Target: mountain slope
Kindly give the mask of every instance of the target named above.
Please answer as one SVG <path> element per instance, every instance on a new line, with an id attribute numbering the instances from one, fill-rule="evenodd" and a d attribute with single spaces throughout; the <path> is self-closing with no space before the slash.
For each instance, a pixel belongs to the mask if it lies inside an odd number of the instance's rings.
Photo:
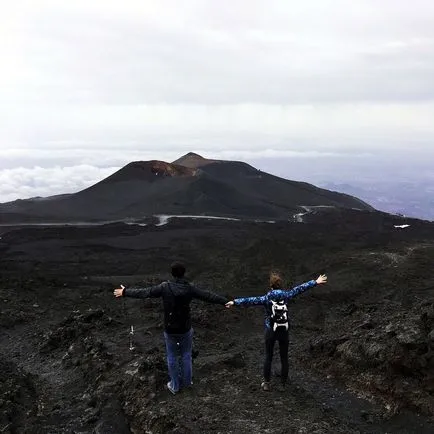
<path id="1" fill-rule="evenodd" d="M 199 214 L 251 218 L 269 218 L 286 220 L 300 210 L 300 206 L 327 206 L 373 210 L 369 205 L 354 197 L 319 188 L 307 183 L 291 181 L 262 172 L 243 162 L 215 160 L 208 160 L 192 152 L 171 163 L 154 160 L 130 163 L 113 174 L 92 186 L 73 194 L 15 201 L 0 205 L 0 222 L 35 221 L 48 220 L 52 221 L 107 220 L 130 218 L 140 218 L 156 214 Z"/>
<path id="2" fill-rule="evenodd" d="M 314 186 L 308 183 L 287 180 L 261 171 L 243 162 L 225 161 L 215 162 L 211 161 L 207 164 L 202 163 L 201 169 L 211 176 L 222 180 L 226 183 L 232 185 L 236 185 L 238 191 L 246 195 L 249 195 L 272 204 L 285 208 L 290 203 L 291 207 L 295 204 L 309 206 L 319 206 L 324 205 L 349 208 L 372 209 L 368 204 L 352 196 L 323 189 Z"/>

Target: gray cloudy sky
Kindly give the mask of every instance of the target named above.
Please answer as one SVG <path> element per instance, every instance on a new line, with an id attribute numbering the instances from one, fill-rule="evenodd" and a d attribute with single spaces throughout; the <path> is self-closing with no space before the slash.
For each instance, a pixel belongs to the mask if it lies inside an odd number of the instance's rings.
<path id="1" fill-rule="evenodd" d="M 410 151 L 413 165 L 434 156 L 434 2 L 429 0 L 307 0 L 296 2 L 285 0 L 77 0 L 66 2 L 55 0 L 4 0 L 0 16 L 0 200 L 75 191 L 96 182 L 131 160 L 161 159 L 170 161 L 189 151 L 216 158 L 237 158 L 273 169 L 284 175 L 286 166 L 292 167 L 288 177 L 302 179 L 306 167 L 329 165 L 335 172 L 358 161 L 368 163 L 376 158 L 390 162 L 391 153 L 399 155 L 394 161 L 402 166 L 410 162 L 405 155 Z"/>

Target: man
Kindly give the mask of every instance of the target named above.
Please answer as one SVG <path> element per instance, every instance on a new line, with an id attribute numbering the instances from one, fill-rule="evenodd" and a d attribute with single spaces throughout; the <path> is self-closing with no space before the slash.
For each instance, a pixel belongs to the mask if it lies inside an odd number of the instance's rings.
<path id="1" fill-rule="evenodd" d="M 228 299 L 214 293 L 200 289 L 191 284 L 184 277 L 186 269 L 182 263 L 176 262 L 171 265 L 171 273 L 174 279 L 157 285 L 145 288 L 118 288 L 114 290 L 114 296 L 119 297 L 145 298 L 152 297 L 162 297 L 164 310 L 164 333 L 167 355 L 167 361 L 170 380 L 167 384 L 167 389 L 175 395 L 179 390 L 192 384 L 192 347 L 193 331 L 191 322 L 190 305 L 193 298 L 217 304 L 225 305 Z M 181 364 L 178 362 L 181 357 Z"/>

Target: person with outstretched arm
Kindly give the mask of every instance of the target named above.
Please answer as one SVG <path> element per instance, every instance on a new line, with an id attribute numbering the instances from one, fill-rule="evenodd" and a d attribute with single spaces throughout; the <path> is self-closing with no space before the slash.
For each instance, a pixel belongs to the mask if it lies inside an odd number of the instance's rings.
<path id="1" fill-rule="evenodd" d="M 283 284 L 279 273 L 272 272 L 270 275 L 270 289 L 268 293 L 262 296 L 252 297 L 237 298 L 227 303 L 225 307 L 240 306 L 254 306 L 261 305 L 265 307 L 265 358 L 263 372 L 264 379 L 260 387 L 265 391 L 270 390 L 271 367 L 275 342 L 279 342 L 280 355 L 282 371 L 281 372 L 281 389 L 284 390 L 288 379 L 288 369 L 289 325 L 288 311 L 287 302 L 292 298 L 317 285 L 327 283 L 327 275 L 321 275 L 315 280 L 311 280 L 289 290 L 282 289 Z"/>
<path id="2" fill-rule="evenodd" d="M 115 297 L 150 298 L 162 297 L 164 312 L 164 333 L 166 348 L 168 369 L 170 380 L 167 384 L 167 388 L 171 393 L 175 394 L 182 389 L 192 384 L 192 349 L 193 331 L 190 312 L 190 304 L 193 299 L 199 299 L 211 303 L 225 305 L 229 299 L 214 293 L 197 288 L 184 277 L 186 269 L 182 263 L 176 262 L 171 265 L 172 280 L 164 282 L 158 285 L 145 288 L 118 288 L 114 290 Z"/>

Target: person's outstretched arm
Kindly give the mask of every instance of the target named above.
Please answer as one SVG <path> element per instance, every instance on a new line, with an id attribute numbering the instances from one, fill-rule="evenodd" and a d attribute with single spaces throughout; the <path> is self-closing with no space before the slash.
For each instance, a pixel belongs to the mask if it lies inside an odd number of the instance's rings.
<path id="1" fill-rule="evenodd" d="M 143 288 L 137 287 L 126 288 L 121 285 L 121 287 L 114 290 L 115 297 L 119 297 L 144 298 L 156 298 L 161 296 L 163 291 L 164 283 L 153 286 Z"/>
<path id="2" fill-rule="evenodd" d="M 267 298 L 264 294 L 263 296 L 249 297 L 237 298 L 232 301 L 227 302 L 225 307 L 229 308 L 234 305 L 239 306 L 247 306 L 264 305 L 266 302 Z"/>
<path id="3" fill-rule="evenodd" d="M 194 298 L 199 299 L 203 301 L 211 303 L 224 305 L 226 304 L 228 300 L 227 298 L 213 292 L 205 290 L 199 288 L 194 285 L 191 285 L 192 289 L 192 294 Z"/>
<path id="4" fill-rule="evenodd" d="M 321 275 L 315 280 L 311 280 L 295 287 L 290 290 L 276 290 L 272 293 L 283 299 L 288 300 L 304 292 L 308 289 L 321 284 L 325 284 L 327 281 L 327 275 Z"/>

